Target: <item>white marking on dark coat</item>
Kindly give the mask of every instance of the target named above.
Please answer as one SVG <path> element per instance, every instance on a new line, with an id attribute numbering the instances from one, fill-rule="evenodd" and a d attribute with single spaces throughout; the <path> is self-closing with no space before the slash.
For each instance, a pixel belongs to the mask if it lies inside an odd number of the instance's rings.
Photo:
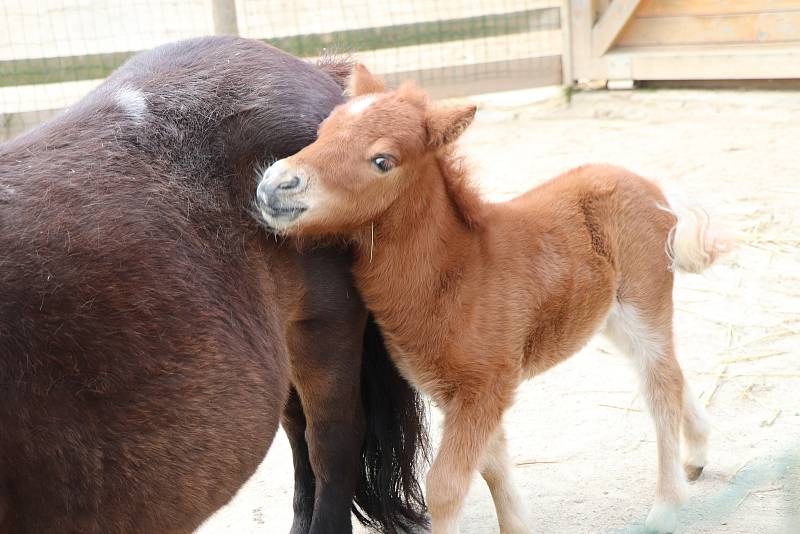
<path id="1" fill-rule="evenodd" d="M 147 99 L 143 92 L 137 89 L 123 86 L 114 95 L 117 104 L 123 113 L 137 122 L 143 120 L 147 110 Z"/>

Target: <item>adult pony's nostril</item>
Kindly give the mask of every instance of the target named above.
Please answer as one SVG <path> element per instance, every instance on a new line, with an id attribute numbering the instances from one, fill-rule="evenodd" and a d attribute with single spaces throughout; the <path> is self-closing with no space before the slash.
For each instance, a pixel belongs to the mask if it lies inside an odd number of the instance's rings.
<path id="1" fill-rule="evenodd" d="M 300 184 L 300 177 L 296 175 L 290 179 L 279 184 L 276 188 L 283 190 L 288 190 L 297 188 Z"/>

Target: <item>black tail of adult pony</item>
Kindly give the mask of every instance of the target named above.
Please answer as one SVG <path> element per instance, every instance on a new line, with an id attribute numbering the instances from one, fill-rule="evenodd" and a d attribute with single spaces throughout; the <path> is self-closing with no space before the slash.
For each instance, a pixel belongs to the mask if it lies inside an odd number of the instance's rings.
<path id="1" fill-rule="evenodd" d="M 419 482 L 422 467 L 428 452 L 427 418 L 424 405 L 418 393 L 399 373 L 391 361 L 379 329 L 371 315 L 366 326 L 362 367 L 362 395 L 367 427 L 362 453 L 362 470 L 356 491 L 353 512 L 362 524 L 393 534 L 400 529 L 407 531 L 416 526 L 428 526 L 423 492 Z"/>

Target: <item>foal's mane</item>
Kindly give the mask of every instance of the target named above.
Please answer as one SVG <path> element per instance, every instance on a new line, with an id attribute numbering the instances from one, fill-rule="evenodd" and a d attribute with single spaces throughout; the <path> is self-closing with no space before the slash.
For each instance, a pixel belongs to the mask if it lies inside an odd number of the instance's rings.
<path id="1" fill-rule="evenodd" d="M 458 153 L 457 148 L 451 145 L 440 150 L 436 157 L 439 170 L 444 180 L 446 192 L 460 219 L 469 229 L 477 229 L 483 224 L 483 202 L 477 190 L 471 181 L 469 166 L 464 156 Z"/>

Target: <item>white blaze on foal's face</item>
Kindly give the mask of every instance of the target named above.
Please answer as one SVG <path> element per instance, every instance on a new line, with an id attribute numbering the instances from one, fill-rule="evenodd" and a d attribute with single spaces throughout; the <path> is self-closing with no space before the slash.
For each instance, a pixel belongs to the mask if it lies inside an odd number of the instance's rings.
<path id="1" fill-rule="evenodd" d="M 367 95 L 365 96 L 357 97 L 353 99 L 348 103 L 346 108 L 349 113 L 353 115 L 357 115 L 361 113 L 365 110 L 377 100 L 377 95 Z"/>

